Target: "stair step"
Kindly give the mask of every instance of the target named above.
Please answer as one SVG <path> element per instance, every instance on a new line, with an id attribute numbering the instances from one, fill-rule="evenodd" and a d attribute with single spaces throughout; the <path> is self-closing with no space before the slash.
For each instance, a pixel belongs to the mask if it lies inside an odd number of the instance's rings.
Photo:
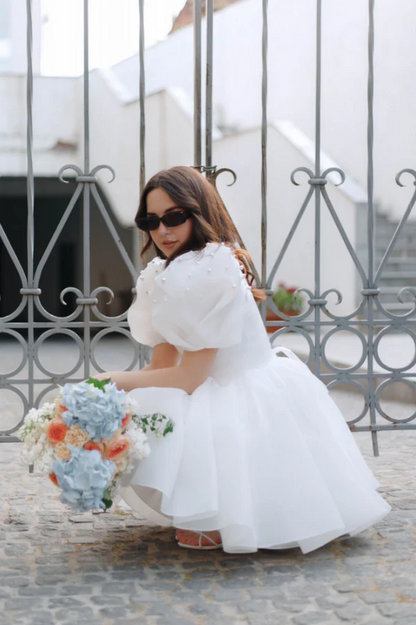
<path id="1" fill-rule="evenodd" d="M 383 306 L 389 311 L 394 312 L 407 312 L 413 308 L 414 304 L 414 302 L 403 303 L 397 302 L 388 303 L 386 302 L 382 302 Z"/>
<path id="2" fill-rule="evenodd" d="M 388 263 L 388 264 L 393 263 L 391 264 L 400 263 L 404 263 L 415 264 L 416 266 L 416 256 L 412 257 L 395 257 L 393 256 L 389 258 Z"/>
<path id="3" fill-rule="evenodd" d="M 388 262 L 385 268 L 385 269 L 389 271 L 397 273 L 398 272 L 413 272 L 414 275 L 416 275 L 416 265 L 415 268 L 412 264 L 408 263 L 395 263 L 391 265 Z"/>
<path id="4" fill-rule="evenodd" d="M 414 272 L 409 272 L 403 271 L 399 272 L 389 271 L 384 271 L 382 274 L 382 278 L 386 280 L 390 279 L 397 280 L 416 280 L 416 273 Z"/>
<path id="5" fill-rule="evenodd" d="M 383 295 L 389 295 L 393 294 L 394 295 L 398 294 L 400 290 L 406 286 L 384 286 L 380 285 L 380 294 Z M 411 286 L 412 285 L 407 285 L 407 286 Z"/>

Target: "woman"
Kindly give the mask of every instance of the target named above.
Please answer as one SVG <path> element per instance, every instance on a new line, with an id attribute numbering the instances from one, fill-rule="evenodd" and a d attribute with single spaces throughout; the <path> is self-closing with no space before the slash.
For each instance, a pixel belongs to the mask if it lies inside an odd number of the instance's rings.
<path id="1" fill-rule="evenodd" d="M 135 223 L 150 236 L 143 253 L 153 246 L 158 255 L 141 274 L 137 284 L 137 297 L 127 315 L 134 339 L 153 348 L 151 363 L 138 372 L 113 372 L 104 374 L 138 401 L 140 414 L 161 413 L 175 421 L 174 432 L 153 442 L 151 455 L 139 464 L 123 488 L 122 497 L 134 509 L 159 525 L 174 525 L 179 546 L 200 549 L 222 548 L 229 553 L 255 552 L 258 548 L 285 548 L 298 546 L 306 553 L 339 536 L 355 534 L 383 518 L 391 508 L 375 490 L 379 486 L 364 461 L 343 418 L 323 385 L 291 351 L 271 347 L 255 301 L 265 297 L 262 291 L 252 287 L 247 252 L 234 249 L 237 233 L 214 186 L 193 168 L 177 167 L 156 174 L 144 189 Z M 283 352 L 289 357 L 276 357 Z"/>

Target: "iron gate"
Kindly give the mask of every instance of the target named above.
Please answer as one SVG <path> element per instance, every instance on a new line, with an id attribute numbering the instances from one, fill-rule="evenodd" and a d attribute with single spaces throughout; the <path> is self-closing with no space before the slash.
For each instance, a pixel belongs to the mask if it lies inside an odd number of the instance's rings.
<path id="1" fill-rule="evenodd" d="M 380 278 L 416 201 L 415 191 L 380 264 L 376 267 L 373 155 L 374 31 L 375 0 L 368 0 L 368 137 L 367 233 L 368 263 L 364 266 L 347 236 L 326 188 L 329 173 L 337 170 L 341 185 L 346 176 L 342 170 L 333 168 L 321 172 L 321 48 L 322 0 L 316 0 L 316 91 L 315 114 L 315 169 L 299 167 L 291 174 L 293 184 L 299 184 L 299 176 L 305 173 L 309 187 L 289 234 L 272 268 L 267 268 L 267 162 L 268 0 L 261 0 L 263 13 L 262 52 L 262 111 L 261 230 L 262 244 L 261 267 L 255 271 L 258 283 L 266 288 L 269 298 L 259 306 L 265 321 L 267 306 L 282 318 L 281 327 L 271 339 L 290 330 L 302 334 L 310 347 L 308 364 L 313 366 L 315 374 L 332 388 L 340 384 L 351 385 L 363 395 L 364 409 L 350 423 L 351 430 L 371 432 L 374 452 L 378 456 L 377 431 L 415 428 L 416 412 L 404 420 L 392 418 L 380 406 L 380 396 L 384 389 L 397 381 L 414 388 L 415 374 L 410 371 L 416 363 L 416 354 L 406 366 L 394 369 L 383 362 L 378 350 L 382 336 L 399 330 L 410 336 L 416 344 L 416 288 L 404 287 L 398 294 L 399 301 L 407 293 L 413 300 L 412 309 L 403 314 L 395 314 L 387 309 L 380 300 Z M 121 242 L 97 189 L 97 172 L 104 167 L 116 176 L 110 165 L 90 166 L 88 0 L 84 0 L 84 98 L 83 105 L 84 127 L 84 168 L 69 164 L 59 171 L 58 177 L 64 183 L 66 170 L 75 173 L 76 187 L 73 195 L 39 263 L 34 267 L 34 193 L 32 105 L 33 91 L 31 0 L 27 0 L 27 268 L 23 267 L 0 223 L 0 241 L 16 268 L 21 282 L 21 302 L 15 311 L 0 319 L 0 332 L 11 336 L 19 342 L 23 351 L 22 361 L 14 370 L 0 375 L 0 387 L 16 394 L 22 401 L 22 418 L 29 408 L 39 404 L 45 395 L 58 384 L 89 377 L 91 365 L 101 370 L 95 359 L 95 348 L 101 338 L 112 331 L 128 336 L 134 346 L 134 357 L 128 369 L 144 365 L 149 359 L 147 348 L 135 343 L 128 332 L 126 313 L 113 317 L 103 314 L 98 307 L 98 294 L 104 291 L 113 297 L 111 290 L 104 285 L 91 291 L 90 274 L 90 204 L 93 197 L 134 283 L 137 278 L 136 269 Z M 39 284 L 43 269 L 79 197 L 82 199 L 83 241 L 83 288 L 68 287 L 61 294 L 62 302 L 69 291 L 76 295 L 76 310 L 66 317 L 53 315 L 41 305 Z M 296 317 L 291 317 L 276 308 L 271 298 L 273 281 L 288 247 L 304 214 L 314 203 L 315 239 L 314 289 L 299 289 L 307 295 L 309 307 Z M 336 316 L 327 307 L 328 293 L 335 292 L 341 302 L 342 294 L 336 289 L 321 291 L 321 213 L 328 210 L 347 248 L 362 283 L 360 304 L 350 315 Z M 214 1 L 206 0 L 206 40 L 205 159 L 202 158 L 202 0 L 194 0 L 194 166 L 214 182 L 223 169 L 218 170 L 212 161 L 212 114 Z M 79 360 L 65 375 L 46 369 L 39 360 L 39 348 L 48 337 L 60 334 L 70 336 L 79 346 Z M 343 370 L 329 361 L 325 351 L 328 338 L 341 331 L 351 333 L 361 340 L 362 353 L 355 365 Z M 140 140 L 140 185 L 145 185 L 145 57 L 144 0 L 139 0 Z M 0 432 L 0 442 L 13 442 L 20 423 Z M 406 169 L 397 174 L 396 181 L 401 187 L 403 174 L 410 174 L 416 180 L 416 170 Z M 22 311 L 27 311 L 27 321 L 16 321 Z M 35 321 L 35 311 L 41 314 L 43 320 Z M 383 371 L 375 371 L 374 364 L 379 364 Z M 360 369 L 367 360 L 367 371 Z M 369 417 L 369 424 L 363 424 L 364 417 Z M 47 378 L 38 377 L 41 371 Z"/>

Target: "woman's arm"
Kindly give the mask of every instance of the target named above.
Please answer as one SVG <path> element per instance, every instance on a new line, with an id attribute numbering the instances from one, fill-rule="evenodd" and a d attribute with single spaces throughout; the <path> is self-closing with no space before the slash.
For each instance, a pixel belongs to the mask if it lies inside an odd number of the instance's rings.
<path id="1" fill-rule="evenodd" d="M 194 352 L 184 352 L 181 362 L 178 366 L 169 366 L 165 368 L 157 369 L 149 369 L 136 372 L 107 372 L 94 377 L 98 379 L 104 379 L 111 378 L 111 381 L 116 384 L 118 388 L 128 392 L 136 388 L 157 387 L 179 388 L 184 390 L 189 394 L 193 393 L 195 389 L 205 381 L 209 375 L 217 353 L 218 349 L 205 349 Z"/>
<path id="2" fill-rule="evenodd" d="M 176 347 L 168 343 L 160 343 L 153 348 L 152 356 L 150 364 L 142 368 L 141 371 L 146 371 L 178 366 L 180 355 Z"/>

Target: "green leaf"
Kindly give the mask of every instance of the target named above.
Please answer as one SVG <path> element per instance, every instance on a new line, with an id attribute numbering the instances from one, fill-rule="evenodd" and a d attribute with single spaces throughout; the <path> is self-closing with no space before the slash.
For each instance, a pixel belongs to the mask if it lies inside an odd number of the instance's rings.
<path id="1" fill-rule="evenodd" d="M 173 432 L 174 426 L 174 424 L 172 420 L 169 420 L 163 432 L 163 436 L 165 436 L 169 433 Z"/>
<path id="2" fill-rule="evenodd" d="M 102 500 L 106 507 L 106 509 L 108 509 L 112 506 L 113 502 L 111 498 L 111 493 L 110 495 L 109 489 L 106 489 L 103 494 L 103 496 Z"/>
<path id="3" fill-rule="evenodd" d="M 113 504 L 113 501 L 110 499 L 103 498 L 102 500 L 105 505 L 106 509 L 110 509 Z"/>
<path id="4" fill-rule="evenodd" d="M 103 389 L 106 384 L 111 383 L 111 378 L 104 380 L 99 380 L 90 377 L 87 381 L 87 383 L 97 388 L 102 389 Z"/>

